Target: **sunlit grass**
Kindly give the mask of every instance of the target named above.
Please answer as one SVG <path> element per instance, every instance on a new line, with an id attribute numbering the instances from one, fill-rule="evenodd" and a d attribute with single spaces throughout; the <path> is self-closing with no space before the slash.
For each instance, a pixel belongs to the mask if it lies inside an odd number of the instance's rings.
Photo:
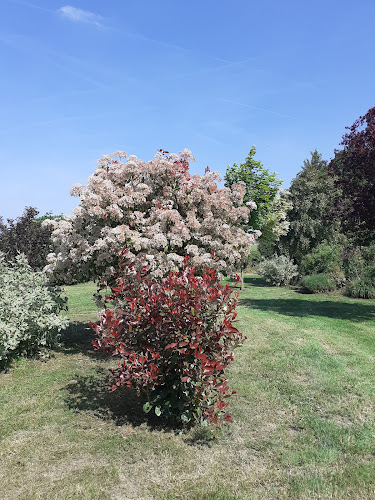
<path id="1" fill-rule="evenodd" d="M 355 300 L 332 295 L 302 295 L 291 289 L 268 287 L 258 277 L 248 277 L 238 310 L 239 325 L 248 338 L 238 351 L 229 375 L 230 386 L 238 393 L 230 403 L 233 422 L 214 438 L 202 428 L 183 434 L 153 426 L 143 413 L 137 396 L 116 391 L 110 395 L 107 391 L 110 362 L 96 357 L 91 351 L 92 332 L 87 329 L 87 321 L 96 319 L 96 308 L 90 297 L 95 290 L 93 283 L 66 287 L 72 323 L 54 357 L 46 361 L 33 360 L 16 363 L 9 372 L 0 374 L 0 497 L 6 499 L 21 498 L 154 499 L 213 499 L 218 500 L 263 498 L 375 498 L 375 387 L 374 383 L 375 339 L 375 301 Z"/>

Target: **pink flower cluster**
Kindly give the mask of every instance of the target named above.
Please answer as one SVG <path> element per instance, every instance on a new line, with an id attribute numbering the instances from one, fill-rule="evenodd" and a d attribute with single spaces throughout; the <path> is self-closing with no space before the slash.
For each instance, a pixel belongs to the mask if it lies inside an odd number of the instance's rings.
<path id="1" fill-rule="evenodd" d="M 211 266 L 222 276 L 232 272 L 239 267 L 240 261 L 246 257 L 254 240 L 254 236 L 243 231 L 239 226 L 248 219 L 250 209 L 242 204 L 246 186 L 242 182 L 221 190 L 216 183 L 221 180 L 219 174 L 206 169 L 205 175 L 190 175 L 188 162 L 195 161 L 190 151 L 186 149 L 176 155 L 161 151 L 147 164 L 134 156 L 126 157 L 126 153 L 118 151 L 111 156 L 106 155 L 101 158 L 95 171 L 89 178 L 86 186 L 75 184 L 71 190 L 71 195 L 81 197 L 73 215 L 45 222 L 53 227 L 52 237 L 55 253 L 49 253 L 47 270 L 57 278 L 67 282 L 77 279 L 104 279 L 112 274 L 117 265 L 121 249 L 129 248 L 131 257 L 143 255 L 151 267 L 154 278 L 165 276 L 169 271 L 182 268 L 184 256 L 190 255 L 190 264 L 199 270 Z"/>

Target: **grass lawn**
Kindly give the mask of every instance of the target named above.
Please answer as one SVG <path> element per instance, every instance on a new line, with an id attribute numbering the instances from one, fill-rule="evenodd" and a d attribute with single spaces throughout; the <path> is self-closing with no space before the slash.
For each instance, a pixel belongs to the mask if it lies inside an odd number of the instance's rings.
<path id="1" fill-rule="evenodd" d="M 143 413 L 136 396 L 107 392 L 109 362 L 90 353 L 91 332 L 86 329 L 88 320 L 96 320 L 96 309 L 90 298 L 95 286 L 88 284 L 66 287 L 72 324 L 63 337 L 61 347 L 46 361 L 31 360 L 15 363 L 8 373 L 0 373 L 0 496 L 2 500 L 19 498 L 42 499 L 207 499 L 211 500 L 254 499 L 375 498 L 375 301 L 356 300 L 332 295 L 302 295 L 291 289 L 268 287 L 259 277 L 246 277 L 246 288 L 241 294 L 238 323 L 248 339 L 239 350 L 229 374 L 230 387 L 238 392 L 229 403 L 233 421 L 213 440 L 201 429 L 180 434 L 153 426 Z"/>

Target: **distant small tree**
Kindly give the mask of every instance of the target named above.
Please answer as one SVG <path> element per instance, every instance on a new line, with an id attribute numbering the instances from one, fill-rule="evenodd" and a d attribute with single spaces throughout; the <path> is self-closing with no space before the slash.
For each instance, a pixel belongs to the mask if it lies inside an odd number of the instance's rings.
<path id="1" fill-rule="evenodd" d="M 35 218 L 35 221 L 38 222 L 42 222 L 45 220 L 49 220 L 60 219 L 64 216 L 62 215 L 64 214 L 54 215 L 52 211 L 48 211 L 50 212 L 47 212 L 43 215 Z"/>
<path id="2" fill-rule="evenodd" d="M 280 188 L 282 181 L 277 178 L 277 174 L 266 169 L 260 161 L 255 160 L 256 148 L 253 144 L 244 163 L 238 164 L 234 162 L 233 166 L 228 166 L 224 178 L 226 187 L 231 187 L 232 185 L 241 181 L 245 183 L 246 189 L 243 201 L 245 205 L 252 202 L 256 204 L 257 209 L 252 212 L 246 225 L 247 229 L 262 231 L 263 227 L 268 221 L 271 208 Z"/>
<path id="3" fill-rule="evenodd" d="M 346 127 L 349 131 L 343 136 L 341 144 L 343 149 L 335 151 L 335 156 L 329 165 L 329 171 L 334 181 L 339 194 L 335 196 L 335 213 L 341 222 L 343 232 L 358 245 L 369 245 L 375 238 L 375 106 L 365 114 L 355 121 L 351 127 Z"/>
<path id="4" fill-rule="evenodd" d="M 244 230 L 251 233 L 255 233 L 256 237 L 260 237 L 258 242 L 261 244 L 262 239 L 266 240 L 270 238 L 272 233 L 271 227 L 276 223 L 275 216 L 277 220 L 276 212 L 272 213 L 273 208 L 276 208 L 275 203 L 275 199 L 279 190 L 282 181 L 278 179 L 276 173 L 272 173 L 267 169 L 263 165 L 260 161 L 255 160 L 256 148 L 253 144 L 244 163 L 239 164 L 235 163 L 231 166 L 227 167 L 226 173 L 224 178 L 226 187 L 230 187 L 239 182 L 245 183 L 246 191 L 243 200 L 243 204 L 248 206 L 252 211 L 250 215 L 249 220 L 241 225 Z M 243 271 L 248 261 L 248 255 L 240 262 L 241 272 L 241 289 L 245 288 L 244 287 Z M 266 228 L 266 235 L 261 237 L 260 235 Z"/>
<path id="5" fill-rule="evenodd" d="M 36 218 L 39 213 L 37 209 L 33 207 L 26 207 L 22 215 L 15 219 L 8 219 L 6 224 L 1 216 L 0 219 L 0 251 L 4 253 L 6 259 L 10 262 L 14 262 L 17 256 L 21 253 L 25 254 L 30 266 L 35 270 L 41 270 L 46 264 L 46 257 L 50 250 L 51 240 L 50 242 L 51 229 L 47 227 L 42 227 L 41 221 L 44 217 Z M 53 214 L 45 214 L 50 218 Z"/>

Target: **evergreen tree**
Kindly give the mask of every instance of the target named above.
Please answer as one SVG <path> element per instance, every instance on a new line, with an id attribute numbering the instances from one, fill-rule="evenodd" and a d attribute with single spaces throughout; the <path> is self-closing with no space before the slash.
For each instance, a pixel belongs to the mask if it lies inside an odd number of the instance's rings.
<path id="1" fill-rule="evenodd" d="M 288 212 L 288 218 L 290 225 L 288 234 L 280 238 L 282 252 L 287 252 L 298 264 L 306 253 L 310 253 L 320 242 L 332 240 L 337 233 L 340 225 L 334 220 L 333 213 L 334 196 L 335 192 L 334 178 L 328 171 L 327 162 L 322 159 L 322 155 L 316 150 L 311 153 L 311 158 L 305 160 L 302 169 L 293 180 L 289 190 L 292 207 Z"/>

